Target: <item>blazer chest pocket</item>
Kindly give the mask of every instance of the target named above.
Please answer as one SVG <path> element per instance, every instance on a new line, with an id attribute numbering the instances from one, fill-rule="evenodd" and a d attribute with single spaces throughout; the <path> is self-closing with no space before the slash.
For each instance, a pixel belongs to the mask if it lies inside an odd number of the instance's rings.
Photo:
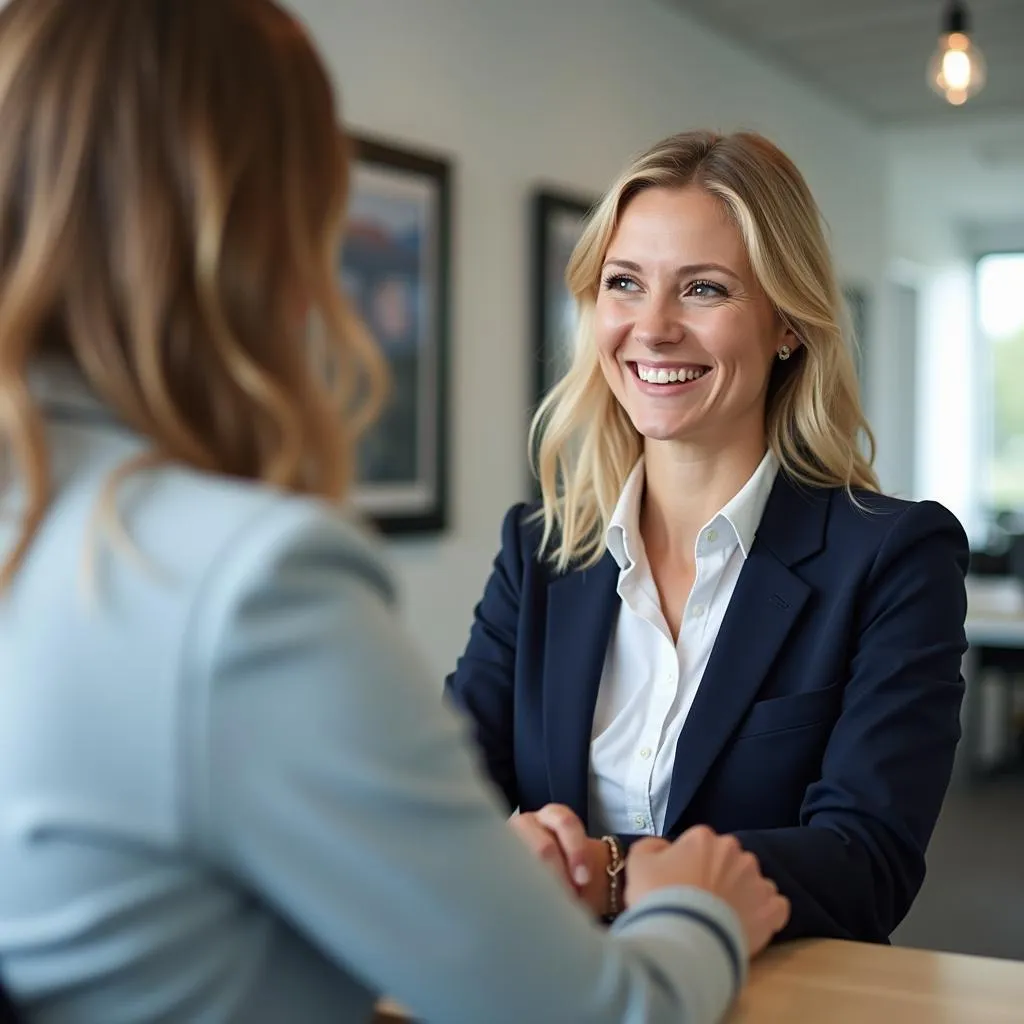
<path id="1" fill-rule="evenodd" d="M 841 701 L 842 684 L 835 684 L 825 688 L 798 694 L 759 701 L 753 704 L 741 726 L 737 739 L 811 726 L 832 719 Z"/>

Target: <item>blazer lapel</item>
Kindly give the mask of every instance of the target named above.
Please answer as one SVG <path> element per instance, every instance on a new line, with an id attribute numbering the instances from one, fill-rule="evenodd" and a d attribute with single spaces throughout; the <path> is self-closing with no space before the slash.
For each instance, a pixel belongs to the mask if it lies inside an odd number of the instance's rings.
<path id="1" fill-rule="evenodd" d="M 618 566 L 608 552 L 592 569 L 568 573 L 549 584 L 544 671 L 543 713 L 545 748 L 551 801 L 568 805 L 586 825 L 588 815 L 588 788 L 589 752 L 595 706 L 609 639 L 619 601 L 616 586 Z"/>
<path id="2" fill-rule="evenodd" d="M 743 567 L 695 699 L 678 741 L 665 822 L 665 835 L 673 832 L 703 779 L 750 706 L 812 591 L 790 568 L 822 548 L 830 492 L 807 489 L 793 483 L 780 471 L 768 502 L 752 548 Z"/>

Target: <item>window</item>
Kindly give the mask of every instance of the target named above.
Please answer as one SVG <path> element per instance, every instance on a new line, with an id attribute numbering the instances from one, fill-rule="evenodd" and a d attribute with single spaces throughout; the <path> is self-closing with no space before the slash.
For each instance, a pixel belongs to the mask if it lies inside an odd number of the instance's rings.
<path id="1" fill-rule="evenodd" d="M 983 502 L 991 513 L 1024 511 L 1024 252 L 991 254 L 983 257 L 977 263 L 977 309 L 980 338 L 987 350 L 989 382 L 982 411 L 985 462 L 982 475 Z"/>

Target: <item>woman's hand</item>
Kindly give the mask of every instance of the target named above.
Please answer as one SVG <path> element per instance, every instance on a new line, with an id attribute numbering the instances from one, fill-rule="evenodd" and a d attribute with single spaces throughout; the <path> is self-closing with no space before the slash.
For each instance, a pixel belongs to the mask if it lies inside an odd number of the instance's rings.
<path id="1" fill-rule="evenodd" d="M 649 893 L 665 887 L 684 885 L 701 888 L 725 900 L 737 914 L 747 937 L 750 956 L 756 956 L 788 921 L 790 912 L 789 900 L 779 894 L 775 883 L 763 876 L 755 855 L 744 851 L 735 836 L 719 836 L 704 825 L 689 829 L 672 844 L 656 839 L 640 840 L 631 847 L 628 860 L 625 899 L 629 907 Z"/>
<path id="2" fill-rule="evenodd" d="M 607 912 L 609 881 L 607 873 L 610 857 L 607 844 L 601 840 L 588 837 L 581 821 L 570 808 L 559 804 L 549 804 L 535 812 L 522 813 L 510 819 L 510 826 L 539 860 L 547 866 L 571 894 L 587 905 L 596 916 Z"/>

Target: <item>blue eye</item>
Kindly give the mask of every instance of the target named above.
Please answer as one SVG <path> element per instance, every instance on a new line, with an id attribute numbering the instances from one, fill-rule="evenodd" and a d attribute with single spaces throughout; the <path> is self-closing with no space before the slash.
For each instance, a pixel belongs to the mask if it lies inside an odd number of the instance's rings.
<path id="1" fill-rule="evenodd" d="M 722 286 L 713 282 L 705 280 L 699 280 L 691 283 L 687 292 L 697 298 L 719 298 L 728 296 L 727 290 Z"/>
<path id="2" fill-rule="evenodd" d="M 605 278 L 604 283 L 605 289 L 610 291 L 627 293 L 635 290 L 639 287 L 636 281 L 626 275 L 618 274 L 614 274 Z"/>

